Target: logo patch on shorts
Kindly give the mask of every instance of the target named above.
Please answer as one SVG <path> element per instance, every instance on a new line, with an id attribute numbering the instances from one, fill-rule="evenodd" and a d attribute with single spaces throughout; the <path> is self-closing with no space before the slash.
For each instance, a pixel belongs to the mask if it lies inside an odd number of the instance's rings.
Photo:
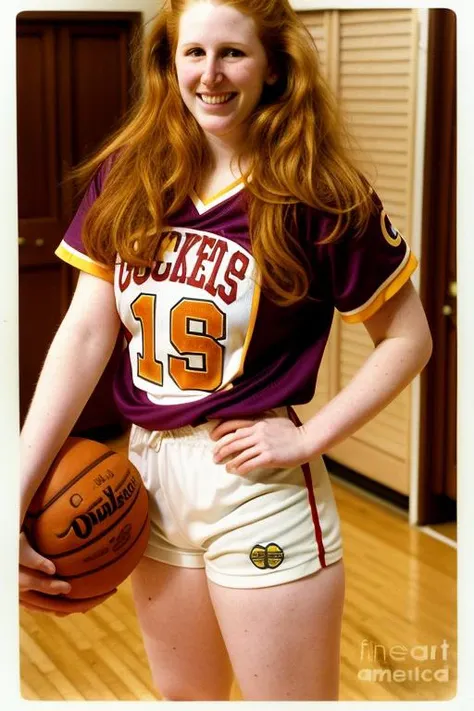
<path id="1" fill-rule="evenodd" d="M 265 546 L 259 544 L 253 547 L 249 556 L 252 563 L 259 569 L 273 569 L 278 567 L 284 560 L 284 552 L 278 544 L 272 542 Z"/>

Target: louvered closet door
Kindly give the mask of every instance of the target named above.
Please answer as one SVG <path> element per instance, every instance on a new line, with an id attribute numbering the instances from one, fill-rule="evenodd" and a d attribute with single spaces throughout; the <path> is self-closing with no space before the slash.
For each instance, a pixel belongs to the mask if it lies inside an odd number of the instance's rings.
<path id="1" fill-rule="evenodd" d="M 300 14 L 316 45 L 321 67 L 323 72 L 323 75 L 327 77 L 328 73 L 329 28 L 330 12 L 305 12 Z"/>
<path id="2" fill-rule="evenodd" d="M 412 217 L 413 171 L 413 145 L 415 125 L 415 109 L 417 38 L 417 11 L 409 9 L 336 11 L 320 13 L 323 22 L 330 27 L 327 61 L 331 84 L 337 93 L 358 146 L 355 159 L 372 182 L 393 222 L 409 242 Z M 335 460 L 404 494 L 409 493 L 410 447 L 410 388 L 408 388 L 377 417 L 353 436 L 327 453 Z M 327 377 L 331 397 L 349 382 L 374 347 L 363 325 L 347 325 L 338 317 L 331 337 L 335 342 L 330 349 Z"/>

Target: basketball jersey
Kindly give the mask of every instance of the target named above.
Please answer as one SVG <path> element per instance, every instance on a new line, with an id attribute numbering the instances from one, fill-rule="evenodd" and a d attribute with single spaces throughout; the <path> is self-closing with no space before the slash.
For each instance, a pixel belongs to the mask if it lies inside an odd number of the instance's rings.
<path id="1" fill-rule="evenodd" d="M 308 297 L 289 307 L 276 306 L 261 289 L 260 273 L 252 253 L 243 181 L 237 181 L 205 203 L 192 193 L 163 230 L 155 261 L 148 267 L 132 267 L 117 257 L 114 269 L 97 263 L 86 254 L 81 237 L 84 216 L 101 191 L 105 171 L 98 171 L 55 254 L 78 269 L 112 281 L 126 343 L 114 381 L 114 398 L 125 419 L 150 430 L 168 430 L 190 424 L 196 426 L 210 419 L 230 419 L 256 415 L 271 408 L 308 403 L 314 395 L 317 376 L 336 308 L 347 323 L 364 322 L 404 285 L 418 264 L 404 238 L 393 226 L 376 194 L 377 214 L 372 214 L 365 232 L 357 237 L 349 231 L 333 244 L 318 244 L 329 233 L 332 217 L 302 204 L 298 206 L 297 237 L 311 265 L 311 284 Z"/>

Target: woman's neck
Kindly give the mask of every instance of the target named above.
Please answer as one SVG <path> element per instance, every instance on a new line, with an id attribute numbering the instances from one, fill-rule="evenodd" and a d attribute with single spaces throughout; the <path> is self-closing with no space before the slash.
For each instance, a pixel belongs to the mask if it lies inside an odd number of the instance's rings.
<path id="1" fill-rule="evenodd" d="M 238 158 L 242 151 L 243 141 L 237 141 L 235 137 L 225 136 L 206 135 L 209 147 L 214 161 L 213 172 L 221 172 L 225 170 L 236 171 L 236 177 L 238 177 L 239 170 L 238 165 Z"/>

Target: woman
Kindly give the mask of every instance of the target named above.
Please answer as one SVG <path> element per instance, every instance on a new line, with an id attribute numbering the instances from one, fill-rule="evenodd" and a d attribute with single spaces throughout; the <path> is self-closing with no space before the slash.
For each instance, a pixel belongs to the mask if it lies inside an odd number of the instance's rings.
<path id="1" fill-rule="evenodd" d="M 101 375 L 121 328 L 127 342 L 115 380 L 116 403 L 132 424 L 129 457 L 142 473 L 149 495 L 152 530 L 146 554 L 132 576 L 134 598 L 154 681 L 164 698 L 180 700 L 226 700 L 234 673 L 245 700 L 337 699 L 344 578 L 339 520 L 321 453 L 345 439 L 384 408 L 423 368 L 431 354 L 431 340 L 423 309 L 409 278 L 417 264 L 403 238 L 392 225 L 379 199 L 347 157 L 343 147 L 343 129 L 333 100 L 321 77 L 312 40 L 286 0 L 165 2 L 145 45 L 145 79 L 142 99 L 127 123 L 78 174 L 92 182 L 57 254 L 81 270 L 74 298 L 48 354 L 22 435 L 22 519 L 33 495 Z M 290 406 L 311 400 L 335 306 L 347 322 L 363 322 L 376 347 L 351 383 L 302 426 Z M 70 587 L 53 577 L 54 567 L 32 549 L 21 532 L 20 599 L 26 607 L 66 614 L 98 604 L 55 597 Z"/>

